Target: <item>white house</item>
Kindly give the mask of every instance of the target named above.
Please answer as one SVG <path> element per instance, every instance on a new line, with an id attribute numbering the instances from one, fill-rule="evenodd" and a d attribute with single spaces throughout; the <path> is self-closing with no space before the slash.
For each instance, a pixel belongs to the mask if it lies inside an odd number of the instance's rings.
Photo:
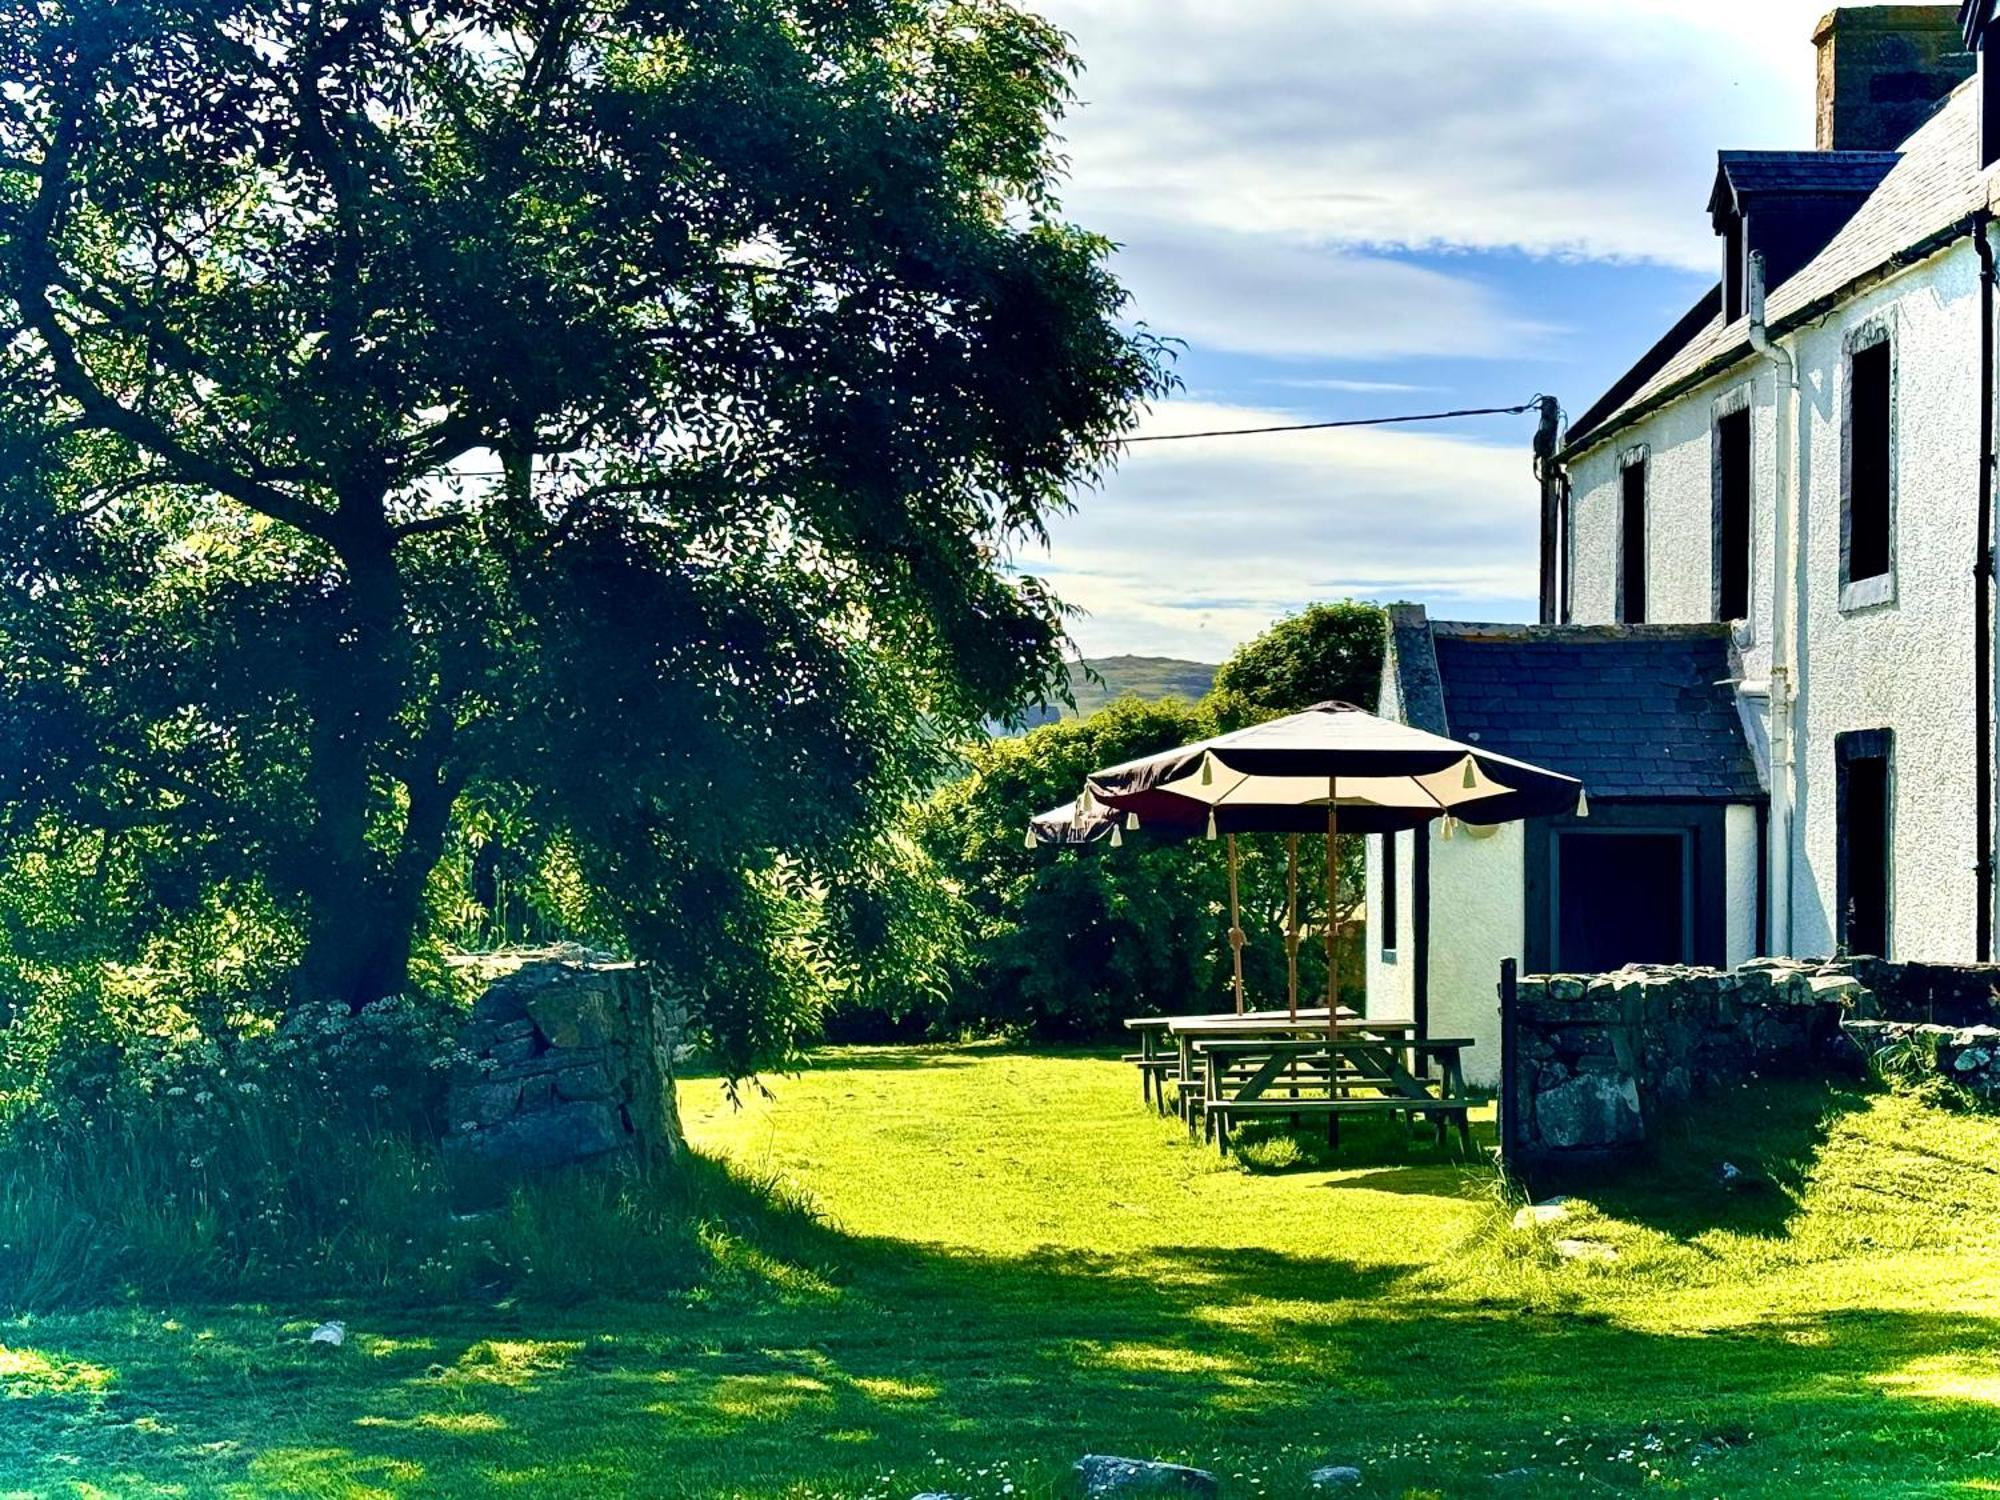
<path id="1" fill-rule="evenodd" d="M 1592 407 L 1570 423 L 1550 495 L 1557 622 L 1532 627 L 1433 622 L 1413 607 L 1395 611 L 1382 711 L 1583 777 L 1591 814 L 1446 841 L 1438 829 L 1370 849 L 1370 1009 L 1479 1039 L 1479 1073 L 1496 1071 L 1494 981 L 1503 957 L 1537 970 L 1601 970 L 1633 961 L 1737 962 L 1755 953 L 1869 952 L 1944 962 L 1993 957 L 1995 204 L 2000 202 L 2000 0 L 1964 4 L 1838 9 L 1819 24 L 1818 151 L 1721 153 L 1709 213 L 1717 233 L 1721 281 Z"/>

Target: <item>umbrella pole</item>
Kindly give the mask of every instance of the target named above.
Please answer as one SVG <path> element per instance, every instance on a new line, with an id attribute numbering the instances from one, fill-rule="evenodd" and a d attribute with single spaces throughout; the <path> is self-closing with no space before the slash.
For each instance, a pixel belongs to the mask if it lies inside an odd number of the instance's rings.
<path id="1" fill-rule="evenodd" d="M 1329 1041 L 1337 1039 L 1340 986 L 1338 967 L 1339 924 L 1337 901 L 1338 830 L 1337 803 L 1337 779 L 1329 778 L 1328 824 L 1326 854 L 1326 900 L 1327 912 L 1324 945 L 1327 968 L 1327 1000 Z"/>
<path id="2" fill-rule="evenodd" d="M 1242 950 L 1246 939 L 1240 924 L 1237 841 L 1234 833 L 1227 835 L 1227 852 L 1231 919 L 1229 937 L 1233 960 L 1233 983 L 1236 1012 L 1240 1015 L 1245 1009 Z"/>
<path id="3" fill-rule="evenodd" d="M 1289 837 L 1287 901 L 1287 926 L 1286 947 L 1288 962 L 1288 996 L 1290 1021 L 1296 1024 L 1298 1008 L 1298 954 L 1299 946 L 1298 913 L 1299 835 L 1294 834 Z"/>

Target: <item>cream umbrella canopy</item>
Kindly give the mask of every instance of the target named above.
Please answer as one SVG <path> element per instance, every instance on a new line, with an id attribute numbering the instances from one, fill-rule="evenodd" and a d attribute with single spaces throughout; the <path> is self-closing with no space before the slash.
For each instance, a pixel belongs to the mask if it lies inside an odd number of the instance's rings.
<path id="1" fill-rule="evenodd" d="M 1097 771 L 1086 782 L 1090 799 L 1125 816 L 1126 826 L 1180 829 L 1204 821 L 1208 833 L 1317 831 L 1323 825 L 1327 838 L 1325 941 L 1330 1029 L 1338 1012 L 1336 878 L 1338 833 L 1393 833 L 1444 817 L 1482 826 L 1587 808 L 1583 785 L 1573 778 L 1368 713 L 1347 703 L 1326 703 L 1296 714 Z"/>

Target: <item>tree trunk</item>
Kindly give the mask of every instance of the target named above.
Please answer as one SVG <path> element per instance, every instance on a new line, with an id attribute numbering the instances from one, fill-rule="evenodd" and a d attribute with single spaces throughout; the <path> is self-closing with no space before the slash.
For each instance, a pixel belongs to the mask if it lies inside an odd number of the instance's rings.
<path id="1" fill-rule="evenodd" d="M 442 746 L 426 743 L 412 756 L 421 766 L 398 765 L 396 720 L 406 701 L 409 680 L 401 581 L 385 526 L 362 526 L 341 552 L 347 575 L 340 631 L 319 680 L 306 778 L 313 811 L 306 868 L 299 871 L 299 886 L 308 904 L 307 948 L 296 979 L 296 1002 L 339 1001 L 353 1010 L 406 989 L 425 882 L 440 856 L 457 785 L 440 770 Z M 404 771 L 410 802 L 393 854 L 382 851 L 370 837 L 371 824 L 388 813 L 379 788 L 392 767 Z"/>

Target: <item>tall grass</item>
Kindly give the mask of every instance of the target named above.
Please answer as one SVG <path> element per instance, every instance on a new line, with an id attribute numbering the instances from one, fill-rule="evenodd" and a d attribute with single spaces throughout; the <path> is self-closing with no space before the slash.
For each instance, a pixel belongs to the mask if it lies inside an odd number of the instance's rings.
<path id="1" fill-rule="evenodd" d="M 490 1301 L 506 1295 L 543 1303 L 695 1291 L 706 1297 L 758 1282 L 817 1285 L 831 1273 L 830 1240 L 810 1205 L 690 1153 L 651 1177 L 612 1170 L 551 1175 L 514 1183 L 499 1196 L 471 1200 L 434 1143 L 389 1134 L 344 1136 L 271 1110 L 251 1119 L 240 1147 L 190 1167 L 173 1130 L 143 1119 L 0 1146 L 0 1314 L 96 1304 L 133 1294 L 151 1298 L 400 1297 L 415 1301 Z M 273 1148 L 283 1141 L 303 1148 L 290 1157 Z"/>
<path id="2" fill-rule="evenodd" d="M 0 1124 L 0 1312 L 36 1311 L 136 1294 L 157 1299 L 399 1296 L 428 1301 L 515 1297 L 556 1303 L 591 1296 L 720 1289 L 750 1278 L 820 1277 L 828 1243 L 809 1207 L 691 1154 L 650 1174 L 610 1169 L 496 1184 L 460 1172 L 442 1146 L 443 1094 L 451 1059 L 446 1020 L 405 1009 L 365 1018 L 315 1018 L 261 1035 L 123 1052 L 86 1084 L 46 1095 Z"/>

